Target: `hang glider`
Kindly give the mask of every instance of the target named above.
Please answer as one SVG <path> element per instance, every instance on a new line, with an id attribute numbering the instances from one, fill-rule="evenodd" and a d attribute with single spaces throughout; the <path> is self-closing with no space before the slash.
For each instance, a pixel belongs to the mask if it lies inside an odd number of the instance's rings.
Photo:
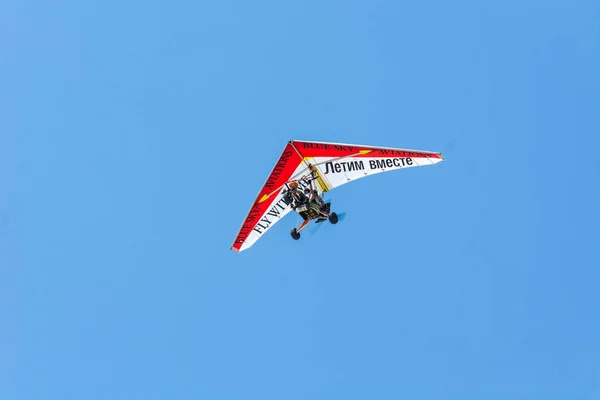
<path id="1" fill-rule="evenodd" d="M 239 252 L 248 249 L 258 240 L 276 223 L 291 211 L 297 212 L 305 219 L 300 227 L 292 229 L 291 234 L 294 239 L 299 239 L 300 231 L 312 220 L 319 222 L 328 219 L 332 224 L 337 222 L 337 215 L 329 210 L 330 204 L 316 206 L 310 199 L 302 198 L 301 193 L 309 198 L 314 194 L 318 196 L 344 184 L 373 174 L 412 167 L 431 165 L 445 160 L 441 153 L 426 151 L 350 144 L 291 140 L 287 144 L 258 194 L 243 222 L 230 249 Z"/>

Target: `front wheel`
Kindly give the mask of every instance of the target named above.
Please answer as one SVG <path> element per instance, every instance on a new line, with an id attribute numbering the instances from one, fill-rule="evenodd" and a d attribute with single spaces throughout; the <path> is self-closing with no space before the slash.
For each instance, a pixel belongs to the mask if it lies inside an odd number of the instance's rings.
<path id="1" fill-rule="evenodd" d="M 329 220 L 331 224 L 336 224 L 338 221 L 338 217 L 336 213 L 335 212 L 331 212 L 329 216 Z"/>
<path id="2" fill-rule="evenodd" d="M 298 240 L 300 238 L 300 234 L 295 227 L 290 232 L 291 235 L 294 240 Z"/>

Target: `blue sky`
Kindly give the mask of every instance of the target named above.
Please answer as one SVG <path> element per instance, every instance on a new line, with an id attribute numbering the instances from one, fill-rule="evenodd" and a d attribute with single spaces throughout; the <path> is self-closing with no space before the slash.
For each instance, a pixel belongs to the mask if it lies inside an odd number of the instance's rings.
<path id="1" fill-rule="evenodd" d="M 600 393 L 599 233 L 600 148 L 600 9 L 594 1 L 414 2 L 374 1 L 69 2 L 4 1 L 0 7 L 0 251 L 0 398 L 5 399 L 457 399 L 599 399 Z M 386 173 L 345 185 L 328 194 L 334 210 L 347 213 L 344 220 L 292 241 L 288 232 L 296 223 L 293 214 L 277 224 L 251 249 L 238 255 L 228 249 L 254 197 L 289 139 L 358 143 L 444 152 L 446 163 Z"/>

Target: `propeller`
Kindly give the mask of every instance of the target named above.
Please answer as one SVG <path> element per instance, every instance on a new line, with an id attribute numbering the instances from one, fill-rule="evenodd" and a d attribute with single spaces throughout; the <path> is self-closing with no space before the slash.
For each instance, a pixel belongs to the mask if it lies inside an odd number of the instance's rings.
<path id="1" fill-rule="evenodd" d="M 343 213 L 336 213 L 338 217 L 338 222 L 340 222 L 344 220 L 347 213 L 345 212 L 341 212 Z"/>

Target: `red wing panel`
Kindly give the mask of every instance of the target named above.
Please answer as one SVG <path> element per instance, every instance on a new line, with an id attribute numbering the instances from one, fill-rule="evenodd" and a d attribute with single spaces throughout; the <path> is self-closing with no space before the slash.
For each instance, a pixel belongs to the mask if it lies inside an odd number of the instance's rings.
<path id="1" fill-rule="evenodd" d="M 350 156 L 357 157 L 400 157 L 423 158 L 442 158 L 440 153 L 397 148 L 378 147 L 359 145 L 353 145 L 337 143 L 314 142 L 298 141 L 293 141 L 294 145 L 302 155 L 304 157 L 346 157 Z"/>

